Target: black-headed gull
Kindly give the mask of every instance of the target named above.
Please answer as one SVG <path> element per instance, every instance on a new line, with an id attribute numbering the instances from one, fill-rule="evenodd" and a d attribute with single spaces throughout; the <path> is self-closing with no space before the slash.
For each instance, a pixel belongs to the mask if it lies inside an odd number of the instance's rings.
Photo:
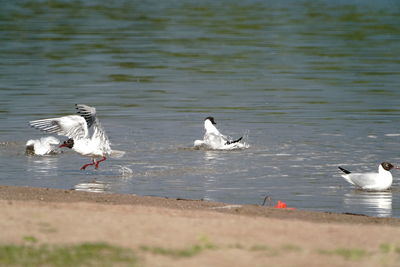
<path id="1" fill-rule="evenodd" d="M 207 117 L 204 121 L 205 134 L 204 135 L 203 140 L 194 140 L 194 147 L 204 147 L 212 149 L 230 150 L 234 149 L 245 148 L 249 146 L 241 142 L 243 137 L 238 138 L 240 139 L 234 140 L 230 139 L 226 136 L 220 133 L 216 127 L 216 123 L 213 117 Z"/>
<path id="2" fill-rule="evenodd" d="M 78 115 L 70 115 L 57 118 L 53 118 L 30 121 L 29 124 L 33 127 L 39 130 L 69 137 L 70 138 L 58 147 L 66 147 L 71 149 L 84 156 L 92 157 L 92 163 L 86 164 L 81 167 L 83 171 L 87 166 L 95 165 L 96 170 L 99 166 L 99 163 L 106 160 L 106 156 L 111 154 L 112 151 L 110 147 L 110 143 L 99 121 L 96 116 L 96 108 L 81 104 L 77 104 L 76 107 Z M 93 129 L 93 134 L 89 136 L 89 129 Z M 99 161 L 98 158 L 102 158 Z"/>
<path id="3" fill-rule="evenodd" d="M 395 166 L 388 162 L 384 162 L 379 165 L 378 173 L 374 172 L 362 173 L 353 173 L 341 167 L 337 167 L 346 174 L 341 175 L 345 180 L 351 184 L 364 190 L 379 191 L 386 190 L 390 188 L 392 184 L 393 178 L 390 170 L 394 168 L 399 170 L 399 168 Z"/>
<path id="4" fill-rule="evenodd" d="M 48 137 L 43 137 L 39 139 L 32 139 L 27 141 L 26 146 L 26 154 L 33 155 L 41 155 L 39 156 L 55 154 L 57 153 L 57 145 L 59 145 L 60 141 L 56 138 L 52 136 L 46 136 Z"/>

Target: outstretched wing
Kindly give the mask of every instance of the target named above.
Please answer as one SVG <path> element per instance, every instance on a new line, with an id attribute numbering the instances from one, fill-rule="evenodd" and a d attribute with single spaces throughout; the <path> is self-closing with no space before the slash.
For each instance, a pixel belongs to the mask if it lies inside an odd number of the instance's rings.
<path id="1" fill-rule="evenodd" d="M 86 121 L 89 128 L 93 126 L 93 132 L 92 141 L 93 141 L 97 143 L 99 148 L 105 153 L 111 153 L 110 143 L 109 140 L 96 115 L 96 109 L 93 107 L 88 106 L 83 104 L 76 104 L 77 113 L 83 117 Z"/>
<path id="2" fill-rule="evenodd" d="M 96 121 L 96 109 L 93 107 L 88 106 L 83 104 L 76 104 L 77 113 L 85 119 L 87 123 L 88 128 L 90 128 Z"/>
<path id="3" fill-rule="evenodd" d="M 29 124 L 32 127 L 45 132 L 55 134 L 66 136 L 70 138 L 76 139 L 80 139 L 88 137 L 88 129 L 86 121 L 83 117 L 76 115 L 66 116 L 57 118 L 53 118 L 45 119 L 30 121 Z"/>

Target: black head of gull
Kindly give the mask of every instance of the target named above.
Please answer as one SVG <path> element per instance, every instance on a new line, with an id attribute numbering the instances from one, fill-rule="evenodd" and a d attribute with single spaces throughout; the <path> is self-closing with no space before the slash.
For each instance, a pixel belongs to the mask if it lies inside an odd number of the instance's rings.
<path id="1" fill-rule="evenodd" d="M 62 142 L 64 143 L 60 145 L 59 148 L 66 147 L 72 149 L 74 145 L 74 140 L 72 138 L 68 139 L 69 140 Z"/>
<path id="2" fill-rule="evenodd" d="M 394 168 L 398 169 L 395 167 L 395 166 L 388 162 L 382 162 L 381 165 L 382 166 L 384 170 L 389 171 Z"/>
<path id="3" fill-rule="evenodd" d="M 210 120 L 210 122 L 214 125 L 216 125 L 216 123 L 214 119 L 215 118 L 210 116 L 204 119 L 206 120 Z"/>

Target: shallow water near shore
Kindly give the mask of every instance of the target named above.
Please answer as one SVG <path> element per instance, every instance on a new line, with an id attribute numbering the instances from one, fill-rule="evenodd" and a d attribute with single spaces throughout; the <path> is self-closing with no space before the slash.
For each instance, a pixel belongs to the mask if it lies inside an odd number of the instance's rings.
<path id="1" fill-rule="evenodd" d="M 357 213 L 366 215 L 400 217 L 400 171 L 393 170 L 394 180 L 392 189 L 385 192 L 364 192 L 356 190 L 340 177 L 339 165 L 353 171 L 376 171 L 380 162 L 387 161 L 400 165 L 400 93 L 398 89 L 400 69 L 400 5 L 394 1 L 308 1 L 202 1 L 113 1 L 107 4 L 100 1 L 9 1 L 0 8 L 0 31 L 2 35 L 0 50 L 0 183 L 6 185 L 46 187 L 220 201 L 231 203 L 261 204 L 266 196 L 286 202 L 288 206 L 308 210 Z M 24 144 L 28 139 L 40 137 L 44 134 L 27 126 L 30 120 L 74 114 L 74 103 L 84 103 L 96 107 L 100 121 L 106 130 L 114 149 L 126 151 L 125 157 L 104 161 L 98 170 L 79 171 L 80 167 L 91 160 L 65 150 L 60 155 L 41 157 L 24 155 Z M 209 151 L 192 149 L 193 141 L 203 136 L 203 118 L 213 115 L 221 132 L 236 138 L 244 135 L 251 148 L 235 151 Z"/>

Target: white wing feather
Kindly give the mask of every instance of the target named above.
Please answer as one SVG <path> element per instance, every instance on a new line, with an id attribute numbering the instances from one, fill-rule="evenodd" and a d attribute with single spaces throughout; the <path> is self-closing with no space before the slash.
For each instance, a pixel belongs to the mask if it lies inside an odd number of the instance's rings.
<path id="1" fill-rule="evenodd" d="M 369 185 L 374 185 L 376 182 L 376 178 L 377 180 L 378 173 L 374 173 L 370 172 L 372 173 L 351 173 L 343 176 L 347 181 L 359 187 L 363 188 Z M 345 177 L 344 176 L 347 176 L 347 178 Z"/>
<path id="2" fill-rule="evenodd" d="M 66 116 L 57 118 L 53 118 L 38 120 L 30 121 L 29 124 L 32 127 L 45 132 L 50 133 L 66 136 L 70 138 L 77 139 L 82 139 L 88 137 L 88 129 L 86 121 L 83 117 L 76 115 Z"/>

